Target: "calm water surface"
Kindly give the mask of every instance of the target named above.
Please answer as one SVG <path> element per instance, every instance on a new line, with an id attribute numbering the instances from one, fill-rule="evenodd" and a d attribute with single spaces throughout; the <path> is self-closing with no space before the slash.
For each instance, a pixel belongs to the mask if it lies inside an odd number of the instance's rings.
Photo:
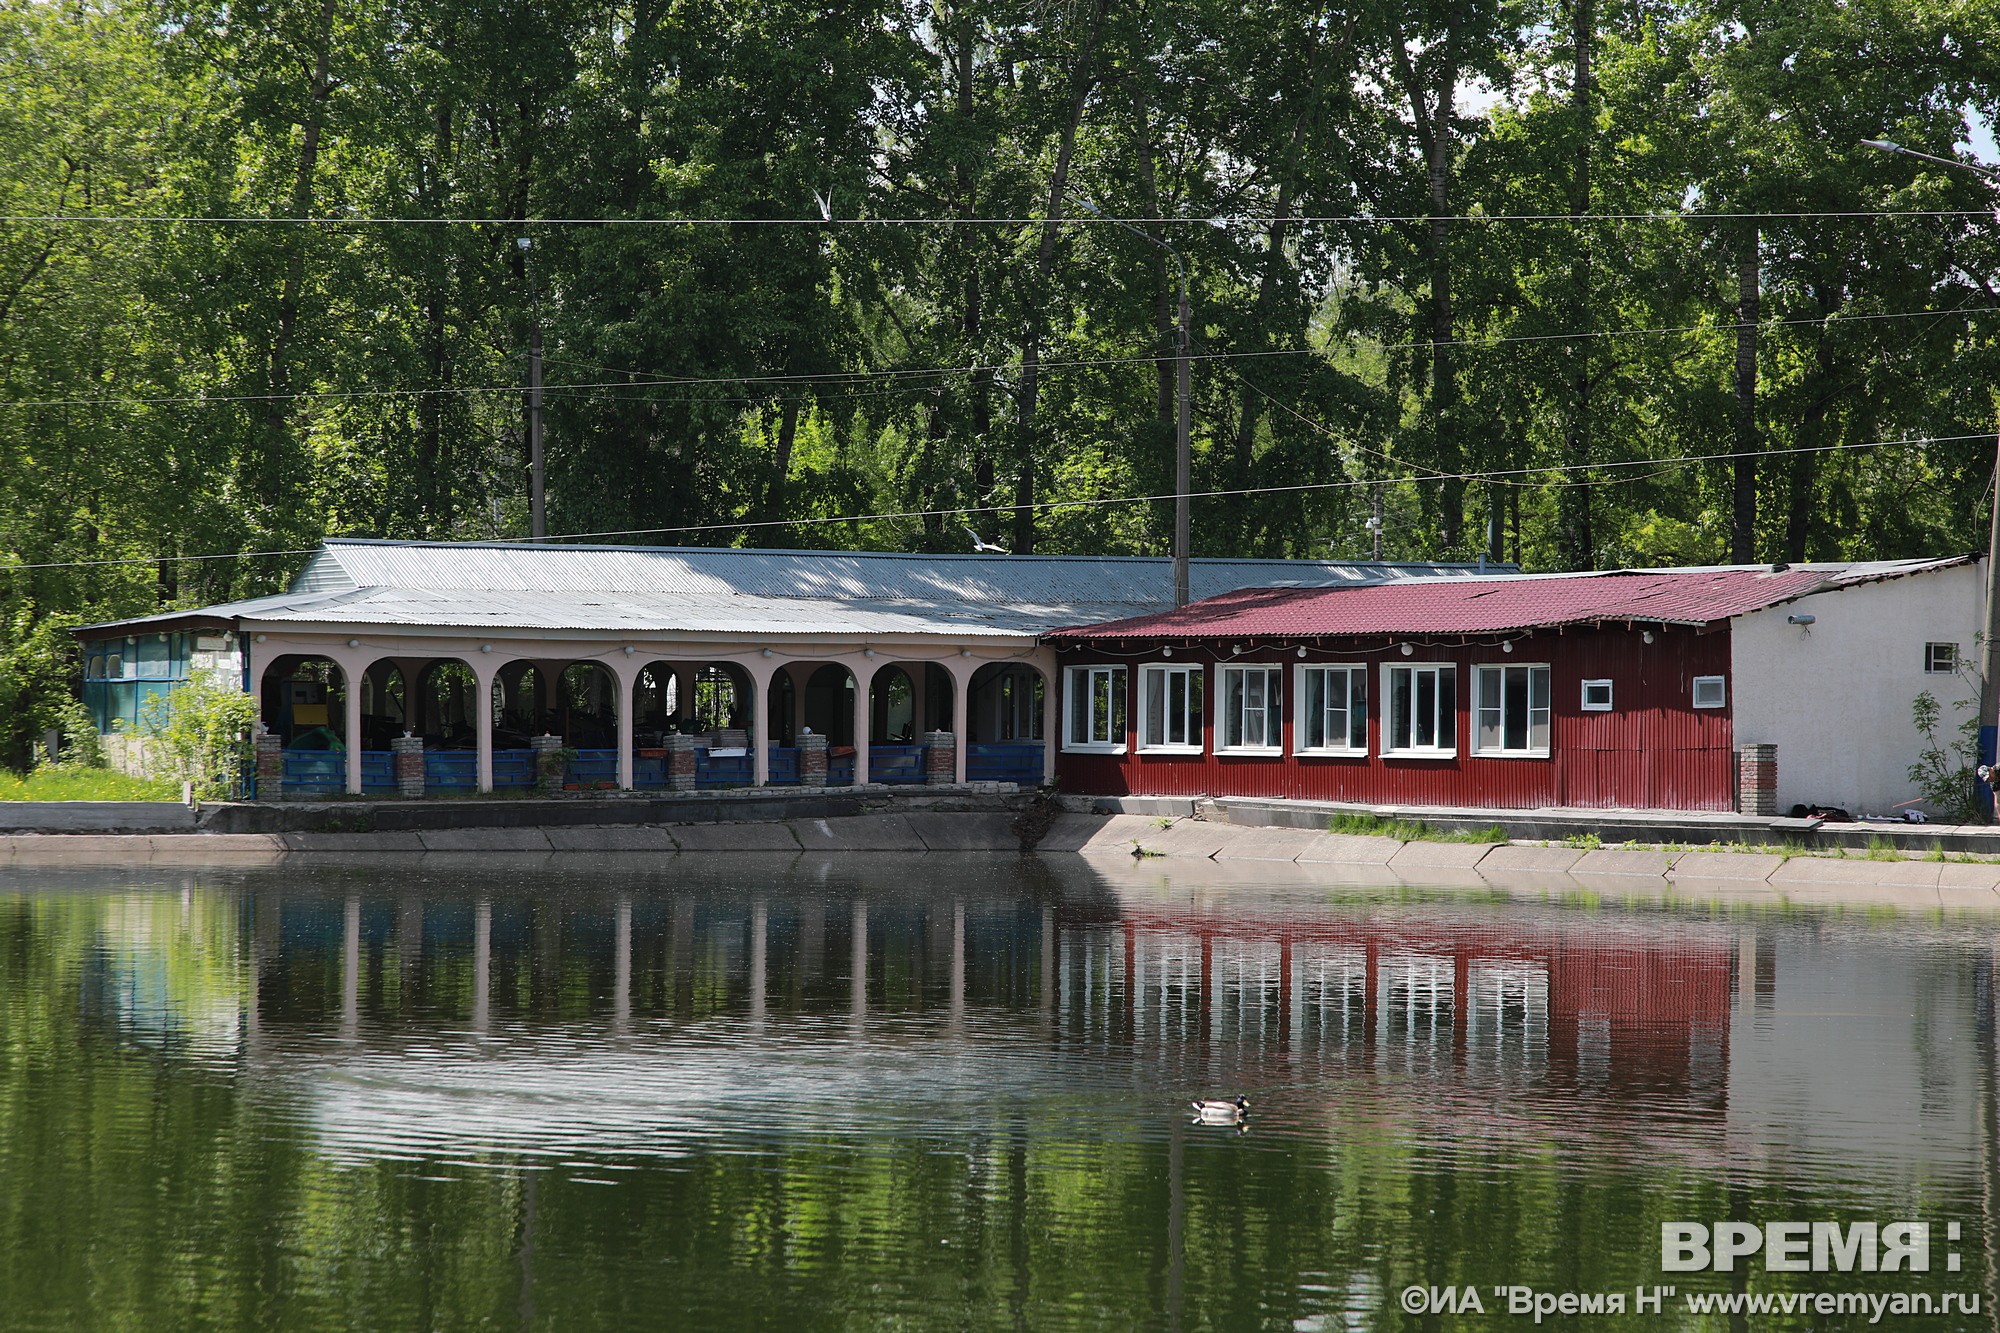
<path id="1" fill-rule="evenodd" d="M 896 859 L 432 858 L 208 870 L 16 870 L 0 873 L 0 1329 L 1534 1328 L 1491 1294 L 1500 1285 L 1561 1291 L 1988 1293 L 1995 1162 L 1994 917 L 1464 895 L 1282 881 L 1217 884 L 1221 870 L 929 855 Z M 1937 1270 L 1929 1274 L 1662 1274 L 1661 1221 L 1933 1220 Z M 1669 1298 L 1657 1317 L 1552 1317 L 1552 1327 L 1866 1327 L 1866 1316 L 1698 1316 Z M 1412 1284 L 1480 1290 L 1485 1315 L 1410 1314 L 1401 1295 Z M 1188 1097 L 1243 1093 L 1254 1103 L 1247 1131 L 1188 1123 Z M 1978 1314 L 1885 1319 L 1882 1328 L 1996 1328 L 1990 1298 Z"/>

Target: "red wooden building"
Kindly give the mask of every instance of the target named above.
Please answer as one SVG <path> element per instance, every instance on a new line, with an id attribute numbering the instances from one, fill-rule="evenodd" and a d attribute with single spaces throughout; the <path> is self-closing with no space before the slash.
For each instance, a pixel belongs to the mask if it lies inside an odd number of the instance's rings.
<path id="1" fill-rule="evenodd" d="M 1565 576 L 1524 576 L 1369 587 L 1246 590 L 1194 603 L 1173 612 L 1062 630 L 1047 636 L 1061 662 L 1060 786 L 1089 794 L 1242 795 L 1439 806 L 1663 808 L 1726 811 L 1736 806 L 1732 727 L 1731 618 L 1802 595 L 1825 581 L 1808 571 L 1722 569 Z"/>

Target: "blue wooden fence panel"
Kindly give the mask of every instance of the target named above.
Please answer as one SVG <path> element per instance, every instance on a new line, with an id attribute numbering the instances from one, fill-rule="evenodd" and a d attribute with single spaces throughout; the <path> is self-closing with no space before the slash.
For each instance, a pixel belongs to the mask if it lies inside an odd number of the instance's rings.
<path id="1" fill-rule="evenodd" d="M 492 753 L 494 790 L 532 789 L 537 782 L 536 752 L 532 750 L 497 750 Z"/>
<path id="2" fill-rule="evenodd" d="M 975 743 L 970 746 L 967 755 L 967 776 L 969 781 L 1010 781 L 1026 786 L 1039 785 L 1044 781 L 1043 767 L 1046 747 L 1040 742 L 1006 742 L 1002 743 Z"/>
<path id="3" fill-rule="evenodd" d="M 870 747 L 870 781 L 877 783 L 903 785 L 923 784 L 926 780 L 925 759 L 928 747 L 923 745 L 879 745 Z"/>
<path id="4" fill-rule="evenodd" d="M 794 786 L 800 784 L 799 763 L 799 749 L 790 747 L 771 747 L 769 751 L 768 785 Z"/>
<path id="5" fill-rule="evenodd" d="M 712 789 L 750 786 L 754 781 L 753 758 L 749 755 L 712 757 L 707 748 L 697 747 L 696 752 L 696 785 L 698 789 Z"/>
<path id="6" fill-rule="evenodd" d="M 283 754 L 283 786 L 286 797 L 309 795 L 336 795 L 344 793 L 346 756 L 342 751 L 288 751 Z"/>
<path id="7" fill-rule="evenodd" d="M 427 794 L 434 792 L 464 793 L 476 791 L 478 770 L 476 750 L 442 750 L 425 752 L 425 788 Z"/>
<path id="8" fill-rule="evenodd" d="M 657 750 L 649 754 L 643 751 L 635 752 L 635 766 L 634 773 L 635 789 L 663 789 L 669 787 L 668 761 L 665 750 Z"/>
<path id="9" fill-rule="evenodd" d="M 854 783 L 855 757 L 851 752 L 843 756 L 830 756 L 828 763 L 828 786 L 850 786 Z"/>
<path id="10" fill-rule="evenodd" d="M 362 751 L 361 755 L 363 792 L 394 794 L 398 788 L 394 767 L 394 752 Z"/>
<path id="11" fill-rule="evenodd" d="M 618 776 L 618 752 L 614 749 L 577 750 L 567 766 L 565 785 L 586 789 L 604 786 L 616 787 Z"/>

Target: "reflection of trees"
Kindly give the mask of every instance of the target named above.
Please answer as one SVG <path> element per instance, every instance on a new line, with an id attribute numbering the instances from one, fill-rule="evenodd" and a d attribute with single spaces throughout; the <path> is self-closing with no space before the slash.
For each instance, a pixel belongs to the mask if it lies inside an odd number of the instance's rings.
<path id="1" fill-rule="evenodd" d="M 0 1199 L 0 1278 L 23 1325 L 336 1328 L 537 1326 L 848 1327 L 892 1321 L 974 1328 L 1287 1326 L 1415 1328 L 1393 1305 L 1407 1283 L 1612 1290 L 1655 1281 L 1661 1220 L 1729 1216 L 1731 1180 L 1705 1155 L 1592 1150 L 1579 1107 L 1619 1134 L 1635 1122 L 1630 1105 L 1552 1095 L 1545 1066 L 1510 1062 L 1515 1038 L 1532 1048 L 1550 1000 L 1521 961 L 1468 964 L 1465 1051 L 1456 1055 L 1441 967 L 1419 992 L 1377 978 L 1380 1013 L 1367 1008 L 1367 957 L 1219 941 L 1205 966 L 1232 987 L 1168 1042 L 1105 990 L 1128 964 L 1121 920 L 1060 893 L 1040 902 L 940 872 L 924 884 L 859 893 L 837 880 L 814 893 L 767 871 L 754 891 L 604 875 L 587 882 L 471 875 L 477 891 L 436 893 L 330 870 L 306 893 L 247 876 L 244 893 L 23 895 L 0 905 Z M 456 1042 L 502 1077 L 527 1066 L 526 1031 L 625 1069 L 652 1053 L 711 1045 L 761 1003 L 766 1025 L 754 1058 L 782 1074 L 802 1032 L 830 1030 L 843 1050 L 856 956 L 865 957 L 866 1044 L 948 1061 L 981 1041 L 1045 1055 L 1047 1076 L 987 1089 L 947 1125 L 928 1122 L 920 1104 L 789 1123 L 781 1133 L 708 1125 L 677 1156 L 604 1153 L 618 1185 L 587 1184 L 588 1167 L 535 1171 L 472 1144 L 422 1161 L 332 1161 L 316 1144 L 313 1102 L 353 982 L 356 1044 L 405 1083 Z M 1219 1076 L 1292 1080 L 1293 1120 L 1266 1117 L 1242 1140 L 1181 1125 L 1164 1095 L 1159 1122 L 1133 1125 L 1090 1104 L 1130 1072 L 1145 1087 Z M 244 962 L 258 943 L 260 1054 L 163 1061 L 158 1047 L 187 1046 L 202 1014 L 251 1001 Z M 1808 1216 L 1856 1201 L 1851 1183 L 1738 1177 L 1749 1217 Z M 1378 1067 L 1360 1025 L 1436 1033 L 1434 1066 Z M 1990 1173 L 1993 1074 L 1990 965 L 1976 1007 Z M 1053 1042 L 1036 1035 L 1049 976 L 1062 980 Z M 1201 950 L 1141 952 L 1133 964 L 1202 967 Z M 1287 966 L 1315 983 L 1282 993 L 1273 978 Z M 1504 1078 L 1534 1078 L 1535 1095 L 1510 1101 Z M 1949 1037 L 1949 1006 L 1930 1012 L 1931 1039 Z"/>

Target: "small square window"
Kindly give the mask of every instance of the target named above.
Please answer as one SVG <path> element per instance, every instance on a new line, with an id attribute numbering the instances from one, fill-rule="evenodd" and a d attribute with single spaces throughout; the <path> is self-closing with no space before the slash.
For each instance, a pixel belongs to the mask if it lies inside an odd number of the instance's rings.
<path id="1" fill-rule="evenodd" d="M 1613 711 L 1613 683 L 1610 679 L 1583 680 L 1581 705 L 1582 711 Z"/>
<path id="2" fill-rule="evenodd" d="M 1705 676 L 1694 678 L 1692 684 L 1692 697 L 1693 707 L 1699 709 L 1720 709 L 1726 705 L 1726 693 L 1725 678 L 1721 676 Z"/>
<path id="3" fill-rule="evenodd" d="M 1924 669 L 1925 674 L 1953 674 L 1958 668 L 1958 645 L 1954 643 L 1933 642 L 1925 644 Z"/>

